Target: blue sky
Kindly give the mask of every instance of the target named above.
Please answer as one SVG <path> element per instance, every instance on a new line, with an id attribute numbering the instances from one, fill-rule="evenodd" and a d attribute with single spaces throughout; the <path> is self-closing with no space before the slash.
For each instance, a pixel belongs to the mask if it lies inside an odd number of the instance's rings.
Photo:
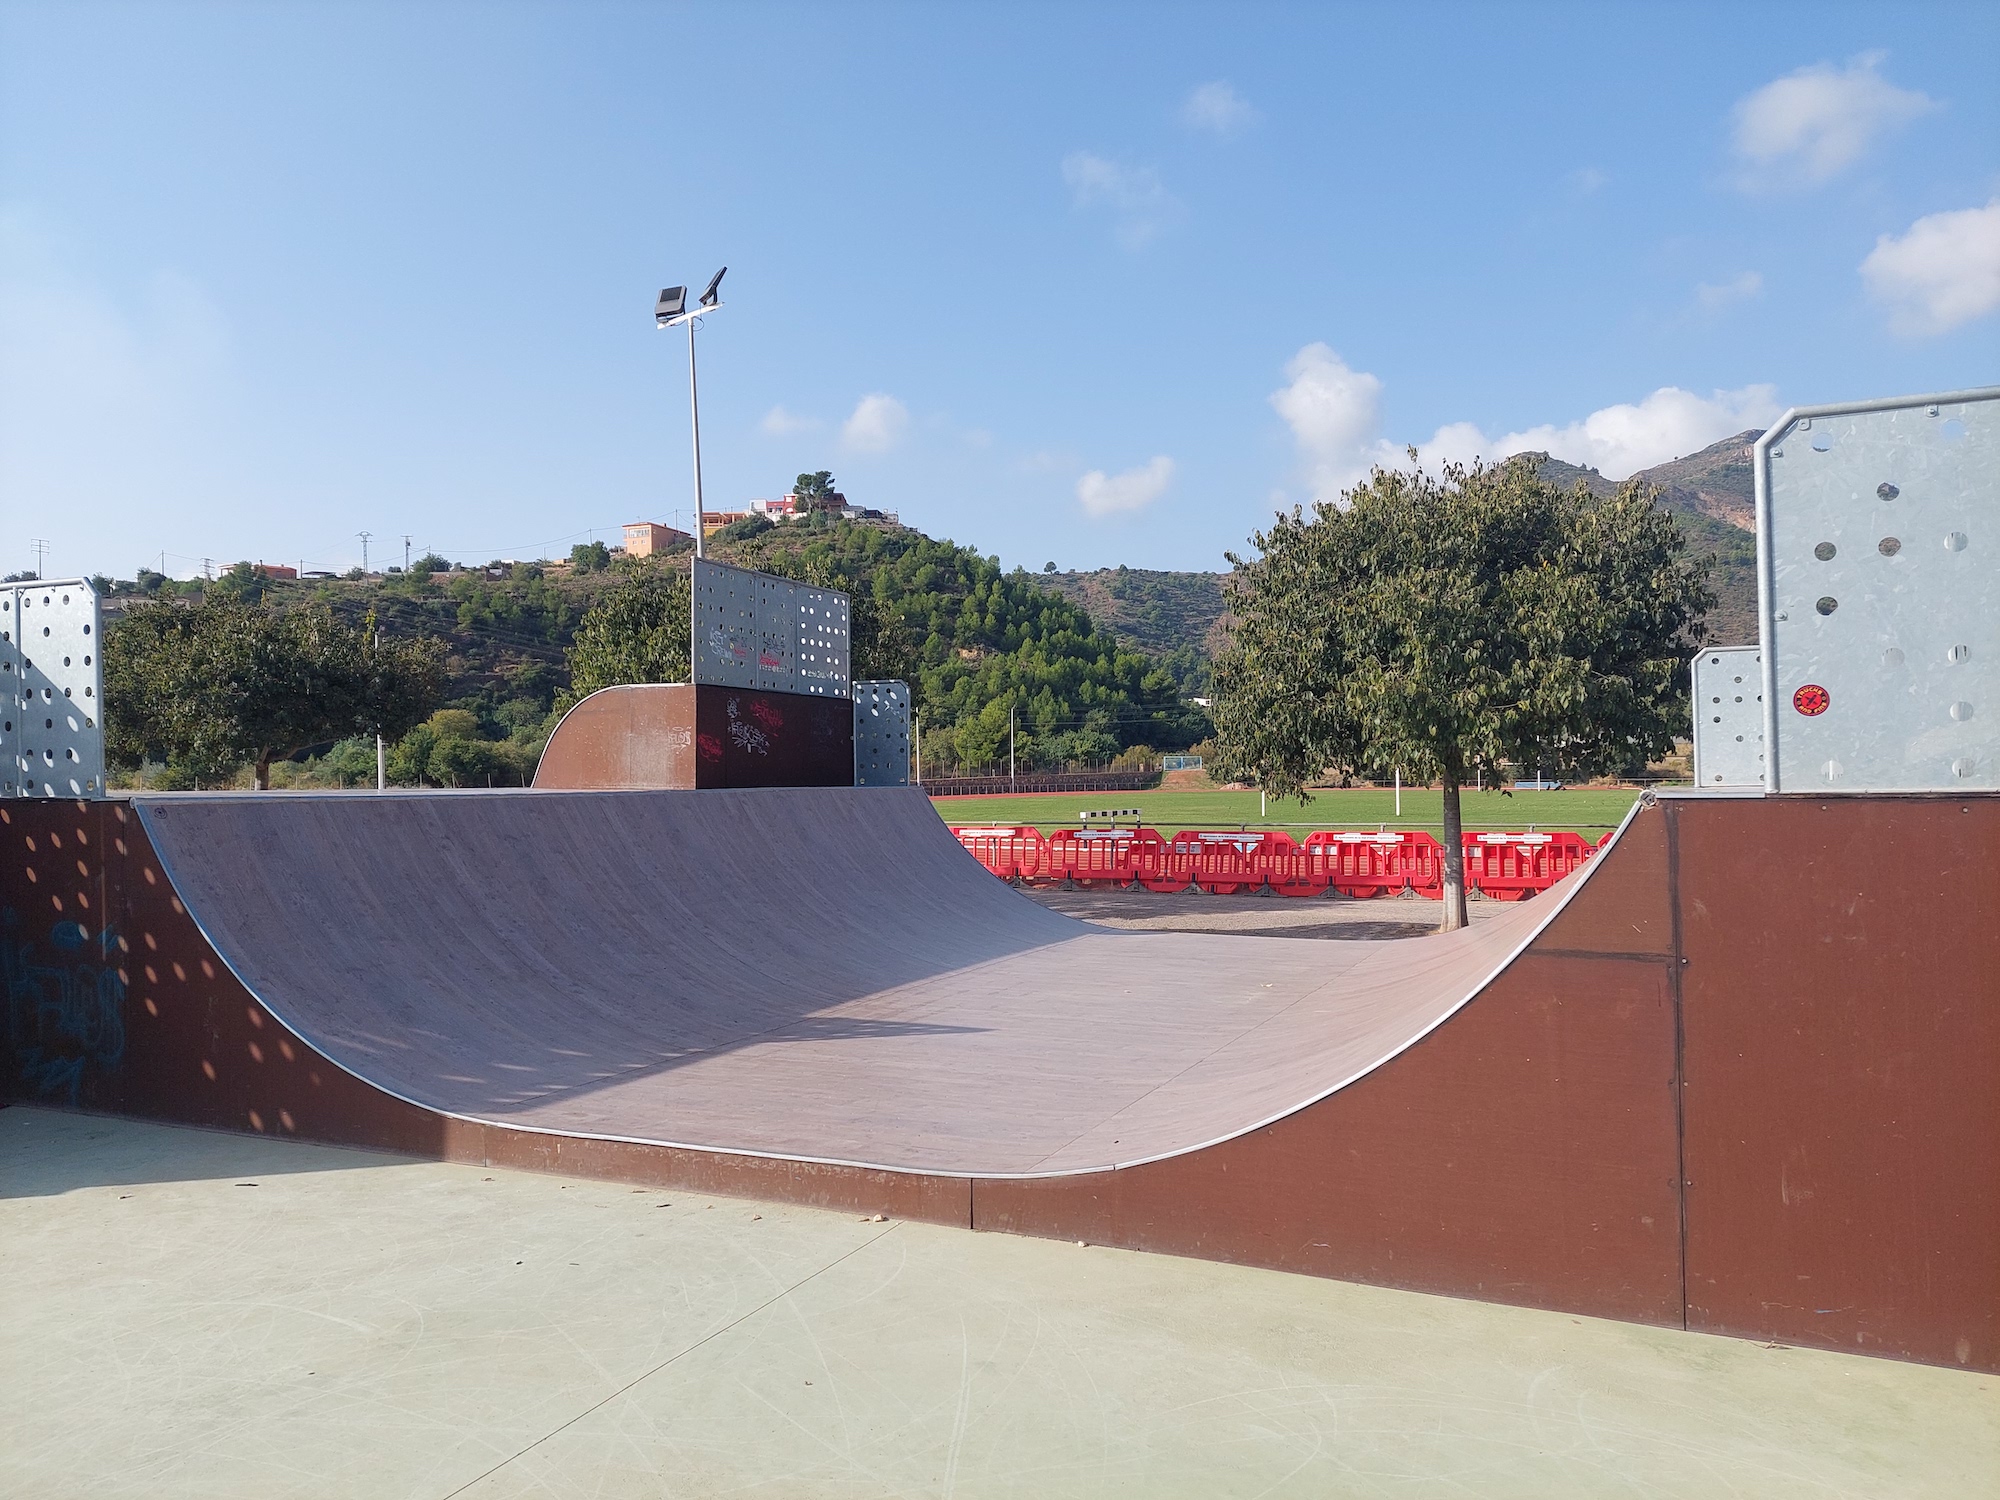
<path id="1" fill-rule="evenodd" d="M 0 5 L 0 569 L 30 567 L 43 537 L 52 575 L 254 558 L 336 568 L 402 555 L 402 536 L 468 561 L 553 554 L 631 519 L 685 520 L 690 504 L 685 345 L 650 324 L 656 290 L 730 265 L 725 306 L 701 333 L 704 463 L 711 507 L 781 493 L 801 469 L 832 468 L 849 498 L 1023 565 L 1215 567 L 1279 506 L 1330 494 L 1409 442 L 1436 459 L 1544 446 L 1616 476 L 1766 420 L 1785 405 L 1970 386 L 2000 380 L 2000 6 L 1792 6 L 206 5 Z"/>

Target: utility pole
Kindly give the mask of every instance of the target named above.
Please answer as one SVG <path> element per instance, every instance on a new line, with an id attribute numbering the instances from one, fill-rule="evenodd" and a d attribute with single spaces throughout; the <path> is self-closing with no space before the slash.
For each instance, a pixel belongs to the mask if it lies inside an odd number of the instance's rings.
<path id="1" fill-rule="evenodd" d="M 368 571 L 368 546 L 372 533 L 367 531 L 362 531 L 357 534 L 361 540 L 363 552 L 362 570 L 365 575 Z"/>
<path id="2" fill-rule="evenodd" d="M 921 739 L 920 716 L 913 706 L 912 713 L 913 773 L 912 780 L 914 784 L 921 785 L 922 778 L 921 765 Z"/>
<path id="3" fill-rule="evenodd" d="M 405 558 L 403 567 L 406 575 L 409 571 L 411 545 L 412 539 L 407 533 L 403 538 Z"/>
<path id="4" fill-rule="evenodd" d="M 31 539 L 31 544 L 36 556 L 35 579 L 40 580 L 47 578 L 46 558 L 51 545 L 48 539 Z"/>
<path id="5" fill-rule="evenodd" d="M 1014 790 L 1016 773 L 1015 760 L 1015 706 L 1010 703 L 1009 726 L 1009 769 L 1010 791 Z"/>

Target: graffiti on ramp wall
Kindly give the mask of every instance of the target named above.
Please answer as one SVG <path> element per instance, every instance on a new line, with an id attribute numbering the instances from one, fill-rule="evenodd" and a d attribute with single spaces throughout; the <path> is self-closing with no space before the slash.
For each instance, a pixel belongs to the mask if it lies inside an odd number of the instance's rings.
<path id="1" fill-rule="evenodd" d="M 108 929 L 94 935 L 74 920 L 54 922 L 38 944 L 18 911 L 10 907 L 0 914 L 0 980 L 5 986 L 9 1052 L 15 1074 L 14 1087 L 26 1097 L 77 1105 L 88 1071 L 113 1072 L 122 1061 L 126 1044 L 123 1017 L 127 988 L 115 965 L 116 936 Z"/>

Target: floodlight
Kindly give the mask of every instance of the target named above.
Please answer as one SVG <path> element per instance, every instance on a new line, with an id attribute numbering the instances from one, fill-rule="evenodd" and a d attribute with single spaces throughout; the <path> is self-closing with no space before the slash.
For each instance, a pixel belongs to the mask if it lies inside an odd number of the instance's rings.
<path id="1" fill-rule="evenodd" d="M 715 307 L 719 300 L 718 289 L 721 281 L 727 270 L 726 266 L 717 271 L 699 299 L 699 305 L 703 307 Z"/>
<path id="2" fill-rule="evenodd" d="M 685 311 L 686 289 L 683 285 L 662 289 L 656 307 L 656 322 L 664 327 L 671 319 L 681 315 Z"/>

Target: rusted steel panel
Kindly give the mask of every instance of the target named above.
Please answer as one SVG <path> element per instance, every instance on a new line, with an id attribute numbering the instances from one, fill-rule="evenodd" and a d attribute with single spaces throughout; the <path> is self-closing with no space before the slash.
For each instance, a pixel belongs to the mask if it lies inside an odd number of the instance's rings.
<path id="1" fill-rule="evenodd" d="M 581 700 L 562 718 L 543 752 L 533 784 L 539 788 L 617 790 L 685 789 L 696 786 L 695 747 L 695 688 L 690 684 L 648 684 L 605 688 Z"/>
<path id="2" fill-rule="evenodd" d="M 1694 1328 L 1990 1370 L 2000 1369 L 2000 808 L 2000 797 L 1793 798 L 1676 804 L 1680 898 L 1684 913 L 1689 1321 Z"/>
<path id="3" fill-rule="evenodd" d="M 1470 1005 L 1414 1047 L 1345 1089 L 1254 1133 L 1198 1152 L 1108 1173 L 1054 1179 L 978 1180 L 973 1185 L 974 1227 L 1208 1258 L 1403 1288 L 1674 1326 L 1682 1322 L 1673 1094 L 1673 1016 L 1664 962 L 1529 958 L 1519 961 Z"/>

